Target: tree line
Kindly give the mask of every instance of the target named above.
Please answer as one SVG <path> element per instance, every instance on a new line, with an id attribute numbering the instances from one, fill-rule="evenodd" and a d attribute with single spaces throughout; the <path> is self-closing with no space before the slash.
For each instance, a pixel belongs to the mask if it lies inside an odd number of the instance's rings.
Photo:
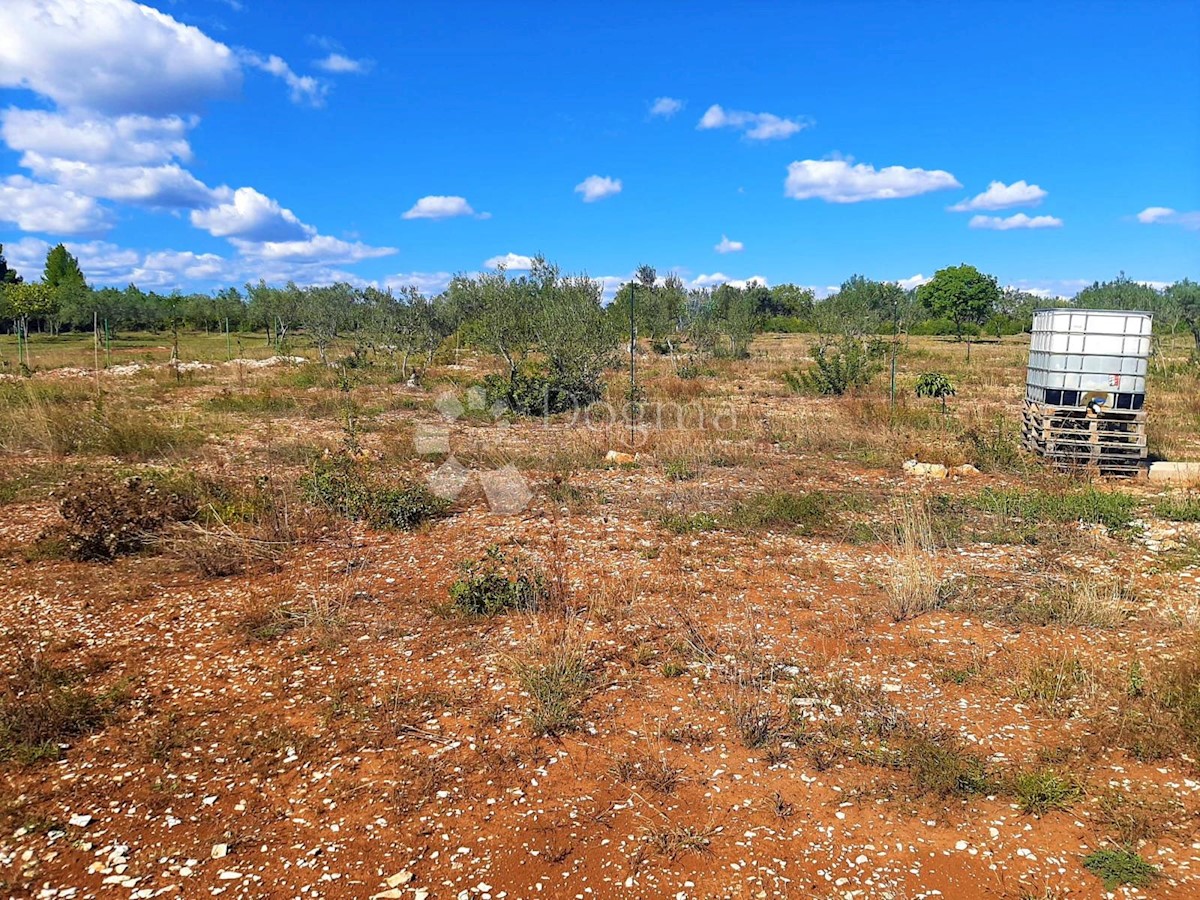
<path id="1" fill-rule="evenodd" d="M 1070 301 L 1050 300 L 1020 290 L 1000 288 L 995 278 L 965 264 L 939 270 L 931 281 L 913 289 L 854 275 L 828 297 L 819 300 L 811 289 L 791 284 L 689 288 L 674 274 L 660 278 L 653 267 L 642 265 L 606 306 L 597 283 L 582 276 L 566 276 L 540 258 L 528 273 L 514 278 L 507 272 L 457 277 L 439 294 L 430 298 L 411 286 L 392 291 L 341 283 L 327 286 L 269 285 L 262 281 L 209 294 L 144 291 L 132 284 L 125 288 L 91 288 L 76 258 L 61 243 L 49 251 L 40 280 L 25 280 L 6 264 L 0 244 L 0 330 L 57 334 L 64 331 L 90 331 L 97 322 L 113 332 L 178 330 L 256 332 L 282 350 L 300 331 L 324 359 L 335 340 L 349 337 L 357 347 L 392 354 L 406 371 L 414 360 L 429 359 L 442 341 L 457 333 L 463 346 L 485 339 L 511 365 L 547 337 L 548 320 L 528 321 L 536 310 L 549 317 L 548 298 L 570 295 L 571 315 L 616 344 L 619 334 L 628 334 L 631 303 L 636 331 L 657 350 L 673 356 L 744 355 L 754 334 L 764 331 L 859 335 L 954 335 L 960 338 L 1021 333 L 1030 329 L 1034 309 L 1055 305 L 1151 311 L 1158 332 L 1190 331 L 1200 347 L 1200 285 L 1186 279 L 1159 290 L 1119 275 L 1115 280 L 1091 284 Z"/>

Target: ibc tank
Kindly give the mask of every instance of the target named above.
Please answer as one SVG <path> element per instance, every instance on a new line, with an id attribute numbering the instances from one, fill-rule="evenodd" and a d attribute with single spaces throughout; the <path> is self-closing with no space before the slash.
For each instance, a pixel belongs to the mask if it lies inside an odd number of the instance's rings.
<path id="1" fill-rule="evenodd" d="M 1144 403 L 1146 378 L 1151 339 L 1152 313 L 1136 311 L 1073 309 L 1047 309 L 1034 312 L 1028 369 L 1026 397 L 1029 401 L 1055 407 L 1083 407 L 1095 399 L 1104 399 L 1103 410 L 1140 410 Z"/>

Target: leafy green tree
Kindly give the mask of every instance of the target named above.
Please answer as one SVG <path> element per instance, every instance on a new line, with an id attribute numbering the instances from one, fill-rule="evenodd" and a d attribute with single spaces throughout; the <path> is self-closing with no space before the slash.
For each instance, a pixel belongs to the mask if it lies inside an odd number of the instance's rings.
<path id="1" fill-rule="evenodd" d="M 1166 296 L 1174 306 L 1182 323 L 1188 328 L 1195 342 L 1193 353 L 1194 358 L 1200 358 L 1200 284 L 1185 278 L 1181 281 L 1174 283 L 1166 289 Z"/>
<path id="2" fill-rule="evenodd" d="M 837 293 L 814 305 L 814 316 L 818 331 L 824 334 L 847 334 L 857 336 L 907 330 L 912 311 L 911 294 L 893 282 L 881 282 L 856 274 L 844 282 Z"/>
<path id="3" fill-rule="evenodd" d="M 316 348 L 323 363 L 328 363 L 327 352 L 337 338 L 353 324 L 355 292 L 352 286 L 346 283 L 338 283 L 328 286 L 311 286 L 302 290 L 298 316 L 301 324 Z"/>
<path id="4" fill-rule="evenodd" d="M 1096 282 L 1080 291 L 1075 297 L 1074 305 L 1082 308 L 1157 311 L 1163 299 L 1162 295 L 1152 287 L 1132 280 L 1122 270 L 1113 281 Z"/>
<path id="5" fill-rule="evenodd" d="M 917 299 L 930 314 L 953 321 L 958 339 L 962 340 L 967 326 L 981 326 L 991 315 L 994 308 L 1001 298 L 1001 293 L 995 277 L 980 272 L 974 266 L 964 264 L 945 268 L 936 272 L 932 280 L 917 289 Z"/>
<path id="6" fill-rule="evenodd" d="M 915 392 L 918 397 L 927 397 L 941 400 L 943 415 L 946 411 L 946 398 L 956 394 L 956 388 L 946 375 L 936 372 L 927 372 L 920 376 L 915 386 Z"/>
<path id="7" fill-rule="evenodd" d="M 3 244 L 0 244 L 0 290 L 5 285 L 19 283 L 23 281 L 22 277 L 17 273 L 15 269 L 10 268 L 4 255 L 3 250 Z"/>

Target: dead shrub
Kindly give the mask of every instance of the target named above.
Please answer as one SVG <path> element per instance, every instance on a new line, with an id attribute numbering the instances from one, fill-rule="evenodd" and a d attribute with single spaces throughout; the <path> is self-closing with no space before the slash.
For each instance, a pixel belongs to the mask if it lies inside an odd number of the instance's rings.
<path id="1" fill-rule="evenodd" d="M 663 758 L 644 753 L 621 756 L 614 764 L 610 772 L 617 780 L 626 784 L 639 786 L 661 794 L 670 794 L 674 792 L 679 783 L 682 770 L 671 765 Z"/>
<path id="2" fill-rule="evenodd" d="M 885 609 L 894 621 L 901 622 L 940 608 L 945 601 L 944 584 L 937 570 L 937 558 L 934 539 L 926 504 L 919 500 L 899 503 L 893 510 L 894 532 L 892 551 L 893 560 L 885 577 L 886 600 Z"/>

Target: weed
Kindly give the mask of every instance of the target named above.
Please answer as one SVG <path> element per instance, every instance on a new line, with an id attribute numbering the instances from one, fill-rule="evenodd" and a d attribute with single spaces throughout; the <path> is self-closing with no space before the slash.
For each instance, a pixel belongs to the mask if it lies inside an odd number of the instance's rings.
<path id="1" fill-rule="evenodd" d="M 646 828 L 643 832 L 643 841 L 655 852 L 673 860 L 685 852 L 704 853 L 708 852 L 712 838 L 716 833 L 716 829 L 711 827 L 700 827 L 680 824 L 676 825 L 663 824 Z"/>
<path id="2" fill-rule="evenodd" d="M 122 687 L 97 692 L 84 685 L 85 673 L 77 668 L 59 665 L 19 642 L 9 656 L 11 668 L 0 690 L 0 760 L 11 758 L 24 763 L 60 758 L 62 745 L 103 728 L 124 698 Z"/>
<path id="3" fill-rule="evenodd" d="M 1135 496 L 1118 491 L 1102 491 L 1089 486 L 1081 489 L 1057 491 L 1033 489 L 984 488 L 971 500 L 976 507 L 987 512 L 1010 518 L 1016 518 L 1035 523 L 1058 523 L 1081 522 L 1092 524 L 1102 524 L 1114 531 L 1126 530 L 1132 521 L 1138 500 Z"/>
<path id="4" fill-rule="evenodd" d="M 1189 492 L 1181 496 L 1171 495 L 1159 500 L 1154 507 L 1155 514 L 1164 519 L 1181 522 L 1200 522 L 1200 495 Z"/>
<path id="5" fill-rule="evenodd" d="M 521 571 L 520 561 L 510 562 L 501 550 L 493 544 L 481 559 L 462 565 L 463 575 L 449 587 L 450 606 L 456 613 L 474 616 L 491 616 L 510 611 L 534 612 L 544 605 L 549 596 L 545 578 L 539 571 Z"/>
<path id="6" fill-rule="evenodd" d="M 1021 700 L 1034 700 L 1051 713 L 1061 714 L 1066 711 L 1081 689 L 1089 680 L 1089 674 L 1077 657 L 1069 654 L 1060 654 L 1045 657 L 1034 661 L 1027 667 L 1017 685 L 1016 693 Z"/>
<path id="7" fill-rule="evenodd" d="M 562 639 L 553 642 L 546 650 L 539 661 L 517 663 L 514 668 L 521 689 L 529 696 L 528 722 L 535 736 L 556 736 L 575 729 L 580 725 L 583 705 L 589 694 L 592 680 L 585 647 L 564 635 Z"/>
<path id="8" fill-rule="evenodd" d="M 915 788 L 921 793 L 944 797 L 959 795 L 983 795 L 995 790 L 995 782 L 984 760 L 964 746 L 958 738 L 948 733 L 927 734 L 923 731 L 910 731 L 902 741 L 901 761 L 912 777 Z"/>
<path id="9" fill-rule="evenodd" d="M 895 511 L 895 537 L 893 543 L 893 561 L 887 572 L 885 586 L 887 597 L 885 610 L 895 622 L 904 621 L 939 608 L 944 602 L 944 584 L 936 570 L 936 556 L 933 550 L 933 540 L 928 510 L 922 502 L 900 504 Z"/>
<path id="10" fill-rule="evenodd" d="M 378 487 L 370 484 L 358 466 L 346 457 L 340 457 L 317 466 L 301 483 L 306 498 L 352 520 L 364 520 L 373 527 L 411 530 L 428 521 L 446 515 L 450 503 L 419 483 L 411 483 L 398 487 Z"/>
<path id="11" fill-rule="evenodd" d="M 674 660 L 667 660 L 662 665 L 660 670 L 662 675 L 667 678 L 674 678 L 685 674 L 687 670 L 686 666 L 679 662 Z"/>
<path id="12" fill-rule="evenodd" d="M 681 770 L 671 765 L 664 759 L 646 754 L 640 755 L 624 755 L 614 764 L 611 771 L 614 778 L 626 784 L 637 785 L 661 794 L 670 794 L 674 792 L 679 783 Z"/>
<path id="13" fill-rule="evenodd" d="M 1129 885 L 1135 887 L 1146 887 L 1159 875 L 1159 869 L 1149 863 L 1133 850 L 1125 848 L 1103 848 L 1093 852 L 1083 859 L 1083 866 L 1102 881 L 1106 890 L 1110 891 L 1121 885 Z"/>
<path id="14" fill-rule="evenodd" d="M 794 527 L 807 534 L 828 527 L 834 505 L 828 496 L 819 492 L 799 494 L 782 491 L 768 491 L 750 497 L 735 504 L 728 515 L 728 523 L 737 529 L 752 530 L 761 528 Z"/>
<path id="15" fill-rule="evenodd" d="M 683 514 L 663 513 L 659 518 L 659 524 L 671 532 L 682 535 L 715 530 L 720 527 L 720 523 L 716 516 L 708 513 Z"/>
<path id="16" fill-rule="evenodd" d="M 1044 769 L 1036 771 L 1019 773 L 1013 780 L 1013 789 L 1023 811 L 1039 817 L 1052 810 L 1069 808 L 1081 795 L 1081 791 L 1075 782 L 1059 775 L 1052 770 Z"/>

